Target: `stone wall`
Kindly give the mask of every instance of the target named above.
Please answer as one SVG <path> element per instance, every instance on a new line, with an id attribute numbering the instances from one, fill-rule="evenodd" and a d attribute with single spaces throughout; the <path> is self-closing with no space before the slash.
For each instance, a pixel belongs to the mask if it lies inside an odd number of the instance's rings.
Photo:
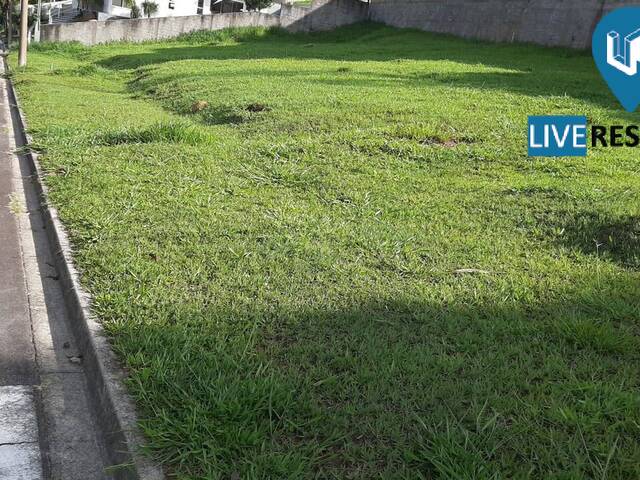
<path id="1" fill-rule="evenodd" d="M 313 0 L 311 7 L 302 7 L 289 4 L 283 4 L 281 11 L 281 26 L 292 31 L 313 31 L 330 30 L 342 26 L 364 21 L 368 20 L 368 3 L 357 0 Z"/>
<path id="2" fill-rule="evenodd" d="M 620 6 L 640 5 L 640 0 L 371 0 L 370 13 L 371 20 L 398 27 L 406 27 L 470 38 L 501 42 L 524 42 L 552 46 L 562 46 L 582 49 L 590 48 L 592 31 L 602 15 Z"/>
<path id="3" fill-rule="evenodd" d="M 231 27 L 240 27 L 255 26 L 276 27 L 280 26 L 280 20 L 278 16 L 253 12 L 249 13 L 236 13 L 209 15 L 199 15 L 176 17 L 168 17 L 93 21 L 51 25 L 42 25 L 41 41 L 50 42 L 78 41 L 86 45 L 91 45 L 116 41 L 127 41 L 136 42 L 149 41 L 175 37 L 181 34 L 199 30 L 218 30 Z"/>
<path id="4" fill-rule="evenodd" d="M 640 5 L 640 0 L 371 0 L 370 5 L 359 0 L 314 0 L 309 8 L 284 4 L 279 16 L 253 12 L 127 20 L 94 21 L 79 23 L 42 26 L 42 41 L 79 41 L 87 45 L 122 40 L 138 42 L 174 37 L 180 34 L 197 30 L 217 30 L 225 28 L 249 26 L 282 27 L 292 31 L 307 31 L 328 30 L 345 25 L 370 20 L 398 27 L 406 27 L 470 38 L 500 42 L 521 42 L 586 49 L 590 47 L 592 32 L 601 16 L 620 6 Z"/>
<path id="5" fill-rule="evenodd" d="M 134 42 L 150 41 L 174 37 L 184 33 L 201 30 L 218 30 L 231 27 L 261 26 L 266 27 L 282 27 L 292 31 L 306 31 L 329 30 L 340 26 L 368 20 L 368 5 L 358 0 L 314 0 L 310 7 L 302 7 L 290 5 L 283 5 L 281 15 L 274 15 L 255 12 L 250 12 L 172 17 L 165 17 L 82 22 L 42 26 L 41 40 L 51 42 L 78 41 L 86 45 L 91 45 L 123 40 Z"/>

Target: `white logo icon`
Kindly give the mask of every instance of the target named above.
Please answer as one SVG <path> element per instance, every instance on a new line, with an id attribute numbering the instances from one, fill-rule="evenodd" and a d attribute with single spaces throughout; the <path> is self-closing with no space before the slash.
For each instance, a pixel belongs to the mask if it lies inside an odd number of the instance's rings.
<path id="1" fill-rule="evenodd" d="M 638 72 L 638 64 L 640 61 L 640 28 L 634 32 L 628 35 L 623 40 L 618 32 L 614 31 L 609 32 L 607 36 L 607 63 L 629 76 L 635 76 Z"/>

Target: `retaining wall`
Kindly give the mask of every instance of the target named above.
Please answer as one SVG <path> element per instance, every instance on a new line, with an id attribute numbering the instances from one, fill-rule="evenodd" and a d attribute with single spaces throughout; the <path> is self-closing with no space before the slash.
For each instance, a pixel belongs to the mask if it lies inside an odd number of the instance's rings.
<path id="1" fill-rule="evenodd" d="M 281 27 L 293 31 L 307 31 L 330 30 L 340 26 L 368 20 L 368 5 L 358 0 L 314 0 L 310 7 L 282 5 L 281 15 L 276 15 L 253 12 L 133 19 L 120 19 L 104 21 L 94 21 L 49 25 L 43 25 L 41 29 L 41 41 L 53 42 L 78 41 L 86 45 L 91 45 L 123 40 L 135 42 L 149 41 L 175 37 L 181 34 L 201 30 L 218 30 L 231 27 L 261 26 L 266 27 Z"/>
<path id="2" fill-rule="evenodd" d="M 398 27 L 406 27 L 470 38 L 501 42 L 521 42 L 586 49 L 590 47 L 592 32 L 602 15 L 622 6 L 640 5 L 640 0 L 371 0 L 370 4 L 355 0 L 314 0 L 309 8 L 284 4 L 279 16 L 255 12 L 142 19 L 98 21 L 42 26 L 42 41 L 77 41 L 89 45 L 121 40 L 139 42 L 173 37 L 196 30 L 216 30 L 232 27 L 257 26 L 285 28 L 292 31 L 307 31 L 328 30 L 345 25 L 370 20 Z"/>
<path id="3" fill-rule="evenodd" d="M 123 40 L 135 42 L 147 41 L 175 37 L 181 34 L 199 30 L 218 30 L 230 27 L 239 27 L 256 26 L 275 27 L 280 26 L 279 17 L 272 15 L 253 12 L 249 13 L 234 13 L 210 15 L 201 15 L 136 19 L 123 19 L 103 21 L 94 21 L 49 25 L 43 26 L 41 30 L 41 41 L 50 42 L 78 41 L 86 45 L 91 45 Z"/>
<path id="4" fill-rule="evenodd" d="M 313 0 L 311 7 L 302 7 L 289 4 L 283 4 L 280 15 L 282 27 L 292 31 L 314 31 L 331 30 L 338 27 L 368 20 L 369 12 L 369 4 L 358 0 Z"/>
<path id="5" fill-rule="evenodd" d="M 640 5 L 640 0 L 371 0 L 370 13 L 371 20 L 398 27 L 416 28 L 433 32 L 452 34 L 458 36 L 500 42 L 524 42 L 552 46 L 561 46 L 584 49 L 590 48 L 592 34 L 595 26 L 603 14 L 621 6 Z"/>

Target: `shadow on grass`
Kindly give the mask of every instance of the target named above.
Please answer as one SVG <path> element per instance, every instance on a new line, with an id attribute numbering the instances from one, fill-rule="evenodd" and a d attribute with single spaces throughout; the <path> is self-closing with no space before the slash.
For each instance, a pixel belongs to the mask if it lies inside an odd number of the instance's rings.
<path id="1" fill-rule="evenodd" d="M 323 34 L 289 34 L 279 31 L 268 31 L 258 36 L 252 30 L 243 35 L 241 30 L 233 32 L 222 39 L 229 37 L 240 43 L 222 44 L 216 40 L 223 33 L 211 32 L 188 36 L 183 40 L 200 41 L 201 45 L 187 46 L 180 42 L 169 42 L 162 48 L 150 47 L 150 51 L 112 56 L 98 61 L 98 65 L 111 69 L 131 69 L 180 60 L 205 60 L 306 59 L 357 62 L 371 61 L 388 62 L 407 60 L 434 61 L 447 61 L 474 66 L 480 65 L 511 69 L 516 71 L 496 73 L 459 73 L 435 72 L 413 75 L 376 75 L 368 78 L 317 80 L 336 85 L 362 88 L 374 87 L 380 82 L 392 81 L 428 86 L 433 83 L 483 89 L 494 89 L 534 96 L 568 96 L 606 108 L 617 109 L 618 105 L 597 72 L 590 56 L 582 52 L 525 45 L 494 44 L 471 41 L 410 30 L 399 30 L 375 24 L 363 24 Z M 287 77 L 287 72 L 269 72 L 265 69 L 253 75 L 272 76 L 282 79 Z M 297 70 L 290 74 L 299 75 L 304 74 Z"/>
<path id="2" fill-rule="evenodd" d="M 540 303 L 486 304 L 470 303 L 430 304 L 417 300 L 379 298 L 341 309 L 287 309 L 276 306 L 255 310 L 221 311 L 213 305 L 174 302 L 148 310 L 131 304 L 131 319 L 116 332 L 116 344 L 130 364 L 133 390 L 145 408 L 152 397 L 154 410 L 147 410 L 144 424 L 157 453 L 184 473 L 209 477 L 240 474 L 240 478 L 257 472 L 265 478 L 320 477 L 345 478 L 349 472 L 354 478 L 443 476 L 447 478 L 491 478 L 490 471 L 511 478 L 526 474 L 537 478 L 558 475 L 568 478 L 601 478 L 605 463 L 612 478 L 635 478 L 639 471 L 637 426 L 640 403 L 636 393 L 640 283 L 620 274 L 584 279 Z"/>
<path id="3" fill-rule="evenodd" d="M 308 33 L 291 33 L 277 29 L 256 30 L 251 28 L 195 32 L 161 44 L 148 44 L 149 49 L 140 53 L 117 55 L 101 59 L 98 64 L 113 69 L 134 69 L 142 66 L 180 60 L 194 59 L 198 60 L 261 59 L 278 58 L 363 61 L 430 60 L 449 60 L 471 65 L 483 65 L 504 68 L 513 68 L 529 70 L 548 67 L 548 61 L 559 67 L 564 65 L 566 72 L 579 65 L 579 72 L 597 72 L 589 54 L 580 51 L 518 44 L 499 44 L 475 40 L 468 40 L 444 34 L 436 34 L 410 29 L 398 29 L 374 23 L 363 23 L 326 32 Z"/>
<path id="4" fill-rule="evenodd" d="M 640 216 L 621 216 L 613 219 L 607 214 L 596 212 L 588 212 L 575 216 L 569 216 L 569 220 L 559 221 L 555 229 L 562 232 L 558 237 L 559 243 L 570 248 L 576 248 L 584 254 L 600 256 L 625 268 L 640 269 Z"/>

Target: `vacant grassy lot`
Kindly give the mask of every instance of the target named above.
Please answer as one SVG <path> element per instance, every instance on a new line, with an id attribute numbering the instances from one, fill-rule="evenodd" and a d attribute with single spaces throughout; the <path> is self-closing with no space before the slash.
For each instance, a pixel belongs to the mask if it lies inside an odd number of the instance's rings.
<path id="1" fill-rule="evenodd" d="M 603 84 L 587 54 L 530 47 L 482 44 L 365 24 L 328 34 L 299 36 L 255 30 L 198 34 L 170 43 L 85 48 L 74 45 L 40 46 L 15 80 L 57 205 L 70 231 L 85 284 L 95 297 L 95 307 L 130 373 L 130 388 L 141 410 L 150 449 L 177 478 L 529 479 L 640 478 L 640 179 L 637 149 L 592 149 L 588 158 L 532 159 L 526 157 L 526 123 L 528 114 L 586 114 L 594 123 L 639 123 L 640 116 L 624 114 Z"/>

